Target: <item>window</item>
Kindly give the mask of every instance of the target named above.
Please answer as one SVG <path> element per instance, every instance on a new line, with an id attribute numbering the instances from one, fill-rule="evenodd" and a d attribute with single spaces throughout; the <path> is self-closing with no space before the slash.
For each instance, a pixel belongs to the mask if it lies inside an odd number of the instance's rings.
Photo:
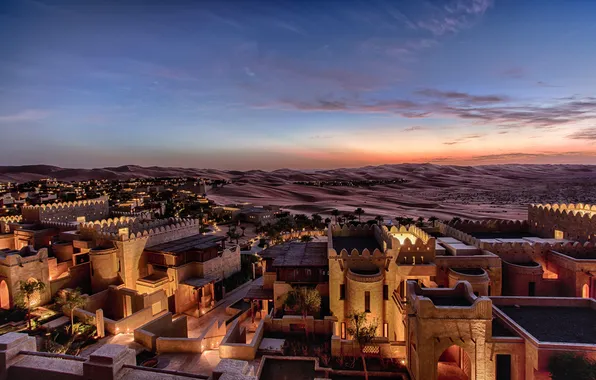
<path id="1" fill-rule="evenodd" d="M 346 339 L 346 324 L 347 323 L 343 322 L 341 324 L 341 339 Z"/>
<path id="2" fill-rule="evenodd" d="M 369 291 L 365 291 L 365 312 L 371 313 L 370 312 L 370 293 Z"/>
<path id="3" fill-rule="evenodd" d="M 387 294 L 389 294 L 388 285 L 383 285 L 383 298 L 384 300 L 388 300 L 389 299 L 389 295 Z"/>
<path id="4" fill-rule="evenodd" d="M 384 323 L 383 328 L 383 337 L 388 337 L 388 323 Z"/>
<path id="5" fill-rule="evenodd" d="M 528 295 L 531 296 L 535 296 L 535 287 L 536 283 L 534 282 L 529 282 L 528 287 Z"/>
<path id="6" fill-rule="evenodd" d="M 344 300 L 345 298 L 345 284 L 340 284 L 340 294 L 339 298 L 340 300 Z"/>

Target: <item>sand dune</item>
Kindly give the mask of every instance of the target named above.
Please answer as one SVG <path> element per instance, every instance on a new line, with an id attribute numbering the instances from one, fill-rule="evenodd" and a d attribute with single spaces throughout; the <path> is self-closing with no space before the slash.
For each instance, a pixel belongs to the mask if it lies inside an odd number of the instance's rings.
<path id="1" fill-rule="evenodd" d="M 126 166 L 95 169 L 68 169 L 45 165 L 37 165 L 14 167 L 0 167 L 0 181 L 22 181 L 51 177 L 66 181 L 92 179 L 117 179 L 163 177 L 200 176 L 211 179 L 231 179 L 231 184 L 210 191 L 208 195 L 218 203 L 250 202 L 259 205 L 272 204 L 279 205 L 294 212 L 328 214 L 334 207 L 343 211 L 352 211 L 359 206 L 366 210 L 365 218 L 382 215 L 389 219 L 398 216 L 435 216 L 445 218 L 456 216 L 478 219 L 489 218 L 520 219 L 526 218 L 527 203 L 564 202 L 596 202 L 596 166 L 586 165 L 513 165 L 461 166 L 445 166 L 430 164 L 401 164 L 309 171 L 282 169 L 269 172 L 259 170 L 241 171 L 228 171 L 209 169 Z M 310 186 L 294 183 L 313 181 L 390 181 L 404 178 L 407 182 L 358 187 L 338 186 Z"/>

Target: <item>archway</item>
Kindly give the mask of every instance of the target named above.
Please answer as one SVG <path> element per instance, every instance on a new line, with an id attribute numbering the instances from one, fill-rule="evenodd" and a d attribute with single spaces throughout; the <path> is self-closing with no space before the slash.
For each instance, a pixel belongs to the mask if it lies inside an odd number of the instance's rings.
<path id="1" fill-rule="evenodd" d="M 590 288 L 588 284 L 584 284 L 582 288 L 582 298 L 590 298 Z"/>
<path id="2" fill-rule="evenodd" d="M 0 283 L 0 308 L 5 309 L 10 309 L 10 300 L 8 288 L 6 283 L 3 279 Z"/>
<path id="3" fill-rule="evenodd" d="M 462 347 L 457 345 L 453 345 L 444 350 L 437 363 L 438 367 L 437 373 L 438 375 L 438 380 L 471 380 L 471 362 L 469 357 Z"/>

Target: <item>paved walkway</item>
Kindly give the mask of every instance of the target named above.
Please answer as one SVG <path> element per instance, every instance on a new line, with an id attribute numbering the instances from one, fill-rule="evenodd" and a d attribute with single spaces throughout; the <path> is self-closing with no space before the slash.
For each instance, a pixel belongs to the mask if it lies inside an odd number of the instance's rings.
<path id="1" fill-rule="evenodd" d="M 193 338 L 199 337 L 204 330 L 206 328 L 215 320 L 226 320 L 231 317 L 231 316 L 226 313 L 226 308 L 238 300 L 244 298 L 252 286 L 262 286 L 263 278 L 261 277 L 258 279 L 244 285 L 226 295 L 222 301 L 214 308 L 204 315 L 198 318 L 192 315 L 193 311 L 196 315 L 196 310 L 190 310 L 184 313 L 188 319 L 187 318 L 188 337 Z"/>
<path id="2" fill-rule="evenodd" d="M 97 350 L 101 347 L 106 344 L 116 344 L 125 346 L 134 350 L 138 354 L 146 349 L 141 345 L 135 342 L 134 341 L 134 337 L 132 333 L 126 334 L 121 333 L 116 335 L 109 335 L 101 339 L 97 342 L 92 345 L 86 347 L 81 351 L 80 356 L 84 357 L 88 357 Z"/>

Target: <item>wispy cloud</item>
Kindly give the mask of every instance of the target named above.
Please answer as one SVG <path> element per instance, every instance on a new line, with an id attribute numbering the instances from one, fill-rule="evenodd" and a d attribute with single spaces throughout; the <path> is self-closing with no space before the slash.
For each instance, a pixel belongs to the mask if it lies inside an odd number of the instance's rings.
<path id="1" fill-rule="evenodd" d="M 422 126 L 412 126 L 404 129 L 403 132 L 413 132 L 418 131 L 427 130 L 427 128 Z"/>
<path id="2" fill-rule="evenodd" d="M 525 69 L 521 67 L 510 67 L 500 72 L 500 76 L 502 76 L 506 78 L 515 79 L 521 79 L 527 76 L 527 73 Z"/>
<path id="3" fill-rule="evenodd" d="M 506 101 L 508 98 L 504 96 L 498 95 L 473 95 L 471 94 L 453 91 L 442 91 L 434 89 L 423 89 L 416 92 L 416 94 L 432 98 L 464 101 L 474 103 L 497 103 Z"/>
<path id="4" fill-rule="evenodd" d="M 479 139 L 485 137 L 485 135 L 481 134 L 470 134 L 454 140 L 449 141 L 442 143 L 445 145 L 454 145 L 464 143 L 471 140 Z"/>
<path id="5" fill-rule="evenodd" d="M 20 111 L 16 113 L 5 115 L 0 115 L 0 123 L 22 122 L 33 121 L 37 121 L 45 119 L 50 115 L 50 111 L 35 109 L 29 109 L 27 110 Z"/>
<path id="6" fill-rule="evenodd" d="M 574 132 L 568 135 L 567 138 L 571 139 L 580 140 L 587 140 L 596 141 L 596 127 L 593 127 L 589 128 L 585 128 Z"/>
<path id="7" fill-rule="evenodd" d="M 396 115 L 406 118 L 441 117 L 453 117 L 464 120 L 496 126 L 502 129 L 511 129 L 529 127 L 543 129 L 554 129 L 560 126 L 582 121 L 592 120 L 596 121 L 596 97 L 555 99 L 537 104 L 524 104 L 506 96 L 496 95 L 480 95 L 451 91 L 442 91 L 430 89 L 415 92 L 424 99 L 412 100 L 405 99 L 383 100 L 363 100 L 359 98 L 346 99 L 322 98 L 311 101 L 287 99 L 256 108 L 272 108 L 293 109 L 311 112 L 324 111 L 358 113 L 372 113 Z"/>
<path id="8" fill-rule="evenodd" d="M 436 35 L 441 35 L 449 33 L 456 33 L 461 30 L 469 27 L 475 23 L 479 17 L 483 15 L 492 5 L 493 0 L 455 0 L 442 7 L 438 6 L 433 6 L 427 3 L 430 10 L 430 16 L 417 22 L 416 26 L 429 31 Z"/>

